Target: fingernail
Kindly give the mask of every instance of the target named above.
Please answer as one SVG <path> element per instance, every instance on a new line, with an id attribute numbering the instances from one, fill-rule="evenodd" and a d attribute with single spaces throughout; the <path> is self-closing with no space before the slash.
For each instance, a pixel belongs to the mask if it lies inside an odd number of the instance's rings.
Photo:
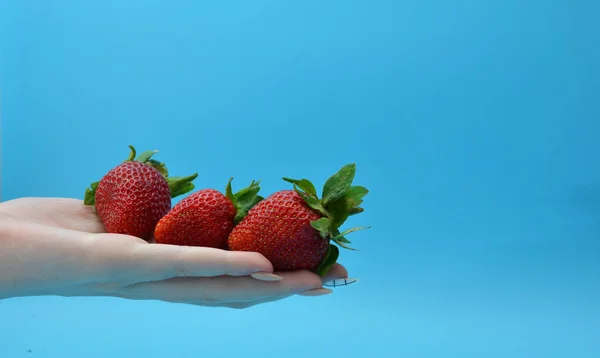
<path id="1" fill-rule="evenodd" d="M 282 280 L 282 277 L 271 273 L 263 272 L 259 272 L 251 274 L 252 277 L 258 280 L 265 281 L 278 281 Z"/>
<path id="2" fill-rule="evenodd" d="M 334 287 L 346 286 L 354 283 L 358 281 L 358 279 L 354 278 L 344 278 L 340 279 L 336 279 L 330 280 L 324 283 L 324 286 L 330 287 Z"/>
<path id="3" fill-rule="evenodd" d="M 329 294 L 333 292 L 333 291 L 329 289 L 319 288 L 320 289 L 315 289 L 309 290 L 299 293 L 299 295 L 304 296 L 320 296 Z"/>

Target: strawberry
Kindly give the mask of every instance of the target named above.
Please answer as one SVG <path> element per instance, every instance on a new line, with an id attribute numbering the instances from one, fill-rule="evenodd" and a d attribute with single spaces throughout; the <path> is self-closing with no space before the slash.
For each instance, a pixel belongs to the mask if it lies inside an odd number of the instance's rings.
<path id="1" fill-rule="evenodd" d="M 353 250 L 345 237 L 348 233 L 369 227 L 359 227 L 340 232 L 340 228 L 350 215 L 357 214 L 364 210 L 359 206 L 368 190 L 361 186 L 352 186 L 356 169 L 355 164 L 349 164 L 342 168 L 325 182 L 322 192 L 322 198 L 318 197 L 315 187 L 307 178 L 301 180 L 282 178 L 293 185 L 294 190 L 282 190 L 274 193 L 254 206 L 247 215 L 232 231 L 228 240 L 228 249 L 235 251 L 249 251 L 258 252 L 270 260 L 276 271 L 310 270 L 324 276 L 338 259 L 339 249 L 332 242 L 344 248 Z"/>
<path id="2" fill-rule="evenodd" d="M 112 233 L 125 234 L 138 237 L 147 241 L 151 240 L 154 229 L 157 223 L 171 208 L 171 199 L 194 189 L 193 180 L 197 177 L 197 173 L 186 177 L 169 177 L 165 164 L 150 158 L 158 151 L 148 151 L 141 154 L 136 158 L 136 151 L 133 146 L 129 146 L 131 152 L 129 158 L 109 171 L 100 181 L 92 183 L 85 193 L 84 204 L 94 207 L 107 232 Z"/>
<path id="3" fill-rule="evenodd" d="M 214 189 L 206 189 L 200 190 L 190 195 L 175 205 L 171 211 L 158 222 L 154 235 L 155 243 L 189 246 L 198 246 L 227 249 L 227 240 L 235 225 L 246 216 L 248 210 L 263 198 L 257 195 L 260 189 L 259 182 L 252 182 L 250 186 L 234 194 L 232 192 L 230 179 L 226 187 L 226 195 Z"/>

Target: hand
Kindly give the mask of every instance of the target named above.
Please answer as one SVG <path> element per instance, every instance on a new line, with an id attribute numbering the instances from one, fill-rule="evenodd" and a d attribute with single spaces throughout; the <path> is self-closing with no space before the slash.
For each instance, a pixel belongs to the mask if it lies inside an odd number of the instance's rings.
<path id="1" fill-rule="evenodd" d="M 308 271 L 285 272 L 274 275 L 271 263 L 261 254 L 250 252 L 233 252 L 209 248 L 172 246 L 150 243 L 132 236 L 105 233 L 104 227 L 91 207 L 84 206 L 81 200 L 54 198 L 24 198 L 0 203 L 0 298 L 41 295 L 76 296 L 108 296 L 142 300 L 157 300 L 206 306 L 241 308 L 278 300 L 296 294 L 311 296 L 332 292 L 323 288 L 323 281 L 347 278 L 347 271 L 340 265 L 335 265 L 324 279 Z"/>

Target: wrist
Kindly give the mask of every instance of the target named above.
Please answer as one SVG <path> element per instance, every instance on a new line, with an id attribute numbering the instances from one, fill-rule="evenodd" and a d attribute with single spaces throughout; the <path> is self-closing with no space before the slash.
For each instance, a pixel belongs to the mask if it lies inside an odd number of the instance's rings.
<path id="1" fill-rule="evenodd" d="M 41 239 L 29 230 L 37 226 L 33 223 L 27 223 L 0 213 L 0 299 L 28 296 L 55 295 L 59 290 L 61 284 L 57 277 L 53 277 L 51 268 L 48 262 L 43 259 L 48 252 L 47 248 L 35 242 Z"/>

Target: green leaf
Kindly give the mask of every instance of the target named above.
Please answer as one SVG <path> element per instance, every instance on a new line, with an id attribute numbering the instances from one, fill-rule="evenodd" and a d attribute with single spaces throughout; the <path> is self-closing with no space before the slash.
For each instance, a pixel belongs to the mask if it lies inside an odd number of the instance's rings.
<path id="1" fill-rule="evenodd" d="M 125 160 L 126 162 L 129 161 L 133 161 L 135 159 L 136 155 L 136 151 L 134 147 L 135 146 L 129 145 L 130 150 L 130 154 L 127 160 Z"/>
<path id="2" fill-rule="evenodd" d="M 183 177 L 167 177 L 165 178 L 168 184 L 172 198 L 185 194 L 193 190 L 195 186 L 193 182 L 199 174 L 196 173 L 189 176 Z"/>
<path id="3" fill-rule="evenodd" d="M 242 196 L 246 195 L 249 191 L 252 191 L 258 188 L 260 188 L 259 183 L 260 185 L 260 181 L 255 181 L 253 180 L 249 186 L 240 190 L 234 194 L 234 196 L 237 200 L 238 199 Z"/>
<path id="4" fill-rule="evenodd" d="M 347 219 L 352 208 L 353 202 L 350 198 L 343 196 L 335 201 L 330 203 L 327 209 L 331 222 L 332 228 L 338 229 Z"/>
<path id="5" fill-rule="evenodd" d="M 331 239 L 334 239 L 339 241 L 343 243 L 352 243 L 347 239 L 340 233 L 339 229 L 333 229 L 332 231 L 332 235 Z"/>
<path id="6" fill-rule="evenodd" d="M 240 222 L 247 216 L 248 212 L 248 211 L 241 209 L 237 209 L 234 218 L 234 225 L 236 225 Z"/>
<path id="7" fill-rule="evenodd" d="M 357 207 L 358 206 L 364 201 L 361 199 L 369 193 L 369 190 L 362 186 L 351 186 L 347 192 L 346 193 L 346 197 L 350 198 L 353 202 L 353 207 Z"/>
<path id="8" fill-rule="evenodd" d="M 231 182 L 232 184 L 233 177 L 231 177 L 228 182 L 228 183 L 226 187 L 226 197 L 230 199 L 233 202 L 235 202 L 235 198 L 236 199 L 232 191 L 232 187 Z"/>
<path id="9" fill-rule="evenodd" d="M 174 198 L 188 193 L 194 190 L 195 186 L 193 183 L 185 183 L 180 185 L 175 189 L 171 191 L 171 198 Z"/>
<path id="10" fill-rule="evenodd" d="M 283 180 L 290 183 L 294 184 L 303 191 L 309 196 L 316 198 L 318 198 L 315 186 L 308 180 L 307 179 L 303 179 L 299 180 L 287 178 L 284 177 Z"/>
<path id="11" fill-rule="evenodd" d="M 294 190 L 300 195 L 310 208 L 317 211 L 318 212 L 323 216 L 328 216 L 328 215 L 325 209 L 317 198 L 306 195 L 305 193 L 298 189 L 296 185 L 294 185 Z"/>
<path id="12" fill-rule="evenodd" d="M 343 167 L 326 181 L 323 188 L 322 202 L 325 207 L 330 203 L 337 200 L 345 195 L 351 186 L 352 182 L 354 179 L 356 168 L 356 164 L 348 164 Z"/>
<path id="13" fill-rule="evenodd" d="M 253 207 L 265 198 L 259 195 L 257 195 L 252 202 L 250 206 Z"/>
<path id="14" fill-rule="evenodd" d="M 146 162 L 154 168 L 158 170 L 163 176 L 163 177 L 167 177 L 169 174 L 166 166 L 164 162 L 160 162 L 154 159 L 150 159 Z"/>
<path id="15" fill-rule="evenodd" d="M 322 261 L 317 269 L 317 274 L 322 277 L 326 275 L 334 264 L 335 264 L 339 256 L 339 249 L 333 245 L 329 245 L 326 255 Z"/>
<path id="16" fill-rule="evenodd" d="M 359 214 L 365 211 L 364 210 L 362 207 L 355 207 L 350 210 L 349 215 L 354 215 Z"/>
<path id="17" fill-rule="evenodd" d="M 247 190 L 237 197 L 237 202 L 238 206 L 242 207 L 246 207 L 253 203 L 260 189 L 259 187 L 254 187 L 252 188 Z"/>
<path id="18" fill-rule="evenodd" d="M 157 153 L 158 153 L 158 150 L 151 150 L 141 153 L 135 160 L 143 163 L 146 163 L 151 157 Z"/>
<path id="19" fill-rule="evenodd" d="M 327 218 L 323 218 L 313 221 L 311 221 L 311 226 L 320 232 L 320 233 L 323 238 L 327 238 L 329 236 L 331 228 L 331 223 L 329 219 Z"/>
<path id="20" fill-rule="evenodd" d="M 336 240 L 341 242 L 344 243 L 349 244 L 351 243 L 348 239 L 343 236 L 339 235 L 336 236 L 332 238 L 332 240 Z"/>
<path id="21" fill-rule="evenodd" d="M 94 206 L 95 204 L 95 196 L 97 188 L 99 184 L 99 182 L 95 182 L 91 184 L 89 188 L 86 188 L 86 189 L 84 197 L 84 205 Z"/>
<path id="22" fill-rule="evenodd" d="M 240 222 L 243 218 L 247 216 L 249 210 L 264 198 L 258 195 L 258 193 L 260 190 L 260 181 L 252 181 L 248 187 L 242 189 L 234 194 L 231 188 L 231 183 L 234 178 L 230 178 L 226 188 L 226 196 L 231 200 L 234 205 L 236 209 L 236 214 L 234 218 L 234 223 L 236 224 Z"/>
<path id="23" fill-rule="evenodd" d="M 346 249 L 357 251 L 357 250 L 345 244 L 350 243 L 347 239 L 342 236 L 343 237 L 332 238 L 332 242 L 333 241 L 338 245 Z"/>
<path id="24" fill-rule="evenodd" d="M 364 226 L 362 227 L 357 227 L 346 230 L 338 235 L 335 236 L 345 237 L 344 236 L 356 231 L 363 230 L 365 230 L 371 228 L 371 226 Z"/>

